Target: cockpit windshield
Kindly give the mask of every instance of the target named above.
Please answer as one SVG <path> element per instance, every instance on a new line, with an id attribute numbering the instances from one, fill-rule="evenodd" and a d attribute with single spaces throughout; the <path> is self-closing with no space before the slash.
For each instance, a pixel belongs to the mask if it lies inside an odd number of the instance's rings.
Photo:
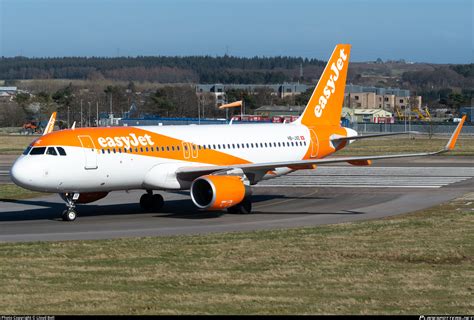
<path id="1" fill-rule="evenodd" d="M 46 154 L 56 156 L 57 154 L 57 153 L 54 147 L 48 147 L 46 153 Z"/>
<path id="2" fill-rule="evenodd" d="M 33 147 L 29 146 L 24 150 L 23 155 L 27 155 L 30 151 L 32 148 Z"/>
<path id="3" fill-rule="evenodd" d="M 61 147 L 57 147 L 57 150 L 61 156 L 66 156 L 66 154 L 65 150 Z"/>
<path id="4" fill-rule="evenodd" d="M 58 156 L 58 155 L 62 156 L 66 156 L 66 151 L 61 147 L 28 147 L 23 153 L 23 155 L 28 155 L 26 154 L 33 155 L 41 155 L 45 154 L 54 156 Z"/>
<path id="5" fill-rule="evenodd" d="M 32 155 L 43 155 L 45 153 L 46 149 L 46 147 L 34 147 L 36 148 L 32 148 L 29 154 Z"/>

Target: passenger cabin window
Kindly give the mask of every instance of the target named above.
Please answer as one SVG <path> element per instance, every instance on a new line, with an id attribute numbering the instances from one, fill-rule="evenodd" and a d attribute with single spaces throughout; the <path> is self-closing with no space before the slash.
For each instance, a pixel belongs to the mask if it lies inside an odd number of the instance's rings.
<path id="1" fill-rule="evenodd" d="M 32 151 L 31 149 L 30 155 L 41 155 L 45 153 L 46 149 L 46 147 L 35 147 L 37 148 L 32 148 Z"/>
<path id="2" fill-rule="evenodd" d="M 46 154 L 50 155 L 57 156 L 57 153 L 54 147 L 48 147 L 46 153 Z"/>

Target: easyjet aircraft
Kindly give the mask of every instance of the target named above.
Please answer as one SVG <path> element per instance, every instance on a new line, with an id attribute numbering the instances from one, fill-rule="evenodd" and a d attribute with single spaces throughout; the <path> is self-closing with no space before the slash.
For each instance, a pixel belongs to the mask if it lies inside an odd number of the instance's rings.
<path id="1" fill-rule="evenodd" d="M 313 168 L 321 164 L 344 162 L 354 165 L 370 165 L 371 160 L 434 155 L 453 149 L 465 118 L 459 124 L 445 148 L 436 152 L 376 156 L 325 158 L 357 139 L 388 135 L 384 134 L 358 136 L 356 131 L 340 126 L 340 119 L 351 45 L 339 44 L 335 49 L 301 117 L 293 123 L 281 124 L 261 124 L 215 125 L 74 128 L 53 132 L 49 124 L 47 133 L 33 142 L 15 162 L 11 170 L 12 179 L 16 184 L 25 188 L 44 192 L 59 193 L 66 203 L 67 208 L 62 215 L 63 220 L 71 221 L 76 219 L 75 204 L 91 202 L 103 198 L 111 191 L 120 190 L 142 189 L 147 191 L 140 198 L 140 206 L 146 210 L 159 210 L 164 204 L 162 195 L 152 193 L 156 190 L 189 190 L 193 202 L 199 209 L 216 210 L 226 209 L 234 213 L 251 213 L 251 186 L 263 180 L 286 174 L 295 170 Z"/>

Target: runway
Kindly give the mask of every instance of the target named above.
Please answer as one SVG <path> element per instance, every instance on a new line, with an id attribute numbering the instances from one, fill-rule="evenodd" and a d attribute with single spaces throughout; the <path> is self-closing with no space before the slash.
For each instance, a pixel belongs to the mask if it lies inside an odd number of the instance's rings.
<path id="1" fill-rule="evenodd" d="M 141 236 L 200 234 L 216 232 L 232 232 L 320 225 L 380 218 L 420 210 L 452 199 L 474 190 L 474 160 L 469 157 L 435 157 L 400 161 L 387 160 L 378 162 L 372 167 L 356 167 L 345 165 L 321 167 L 316 170 L 304 170 L 261 183 L 253 189 L 253 215 L 237 215 L 224 212 L 200 212 L 192 205 L 188 192 L 172 193 L 162 193 L 166 202 L 162 212 L 143 213 L 137 204 L 142 191 L 124 192 L 114 192 L 98 202 L 87 205 L 78 206 L 79 218 L 74 222 L 64 222 L 58 217 L 65 206 L 57 194 L 33 199 L 11 201 L 7 199 L 0 202 L 0 241 L 26 241 L 96 239 Z"/>

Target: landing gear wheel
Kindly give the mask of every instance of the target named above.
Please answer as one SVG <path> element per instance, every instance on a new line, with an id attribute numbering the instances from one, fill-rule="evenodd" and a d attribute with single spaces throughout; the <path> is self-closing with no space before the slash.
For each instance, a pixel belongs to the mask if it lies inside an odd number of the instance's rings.
<path id="1" fill-rule="evenodd" d="M 252 209 L 252 205 L 251 200 L 250 198 L 244 198 L 244 200 L 238 204 L 227 209 L 228 212 L 234 214 L 250 214 Z"/>
<path id="2" fill-rule="evenodd" d="M 245 198 L 240 204 L 240 213 L 243 214 L 250 214 L 252 210 L 252 203 L 250 199 L 251 198 Z"/>
<path id="3" fill-rule="evenodd" d="M 65 221 L 73 221 L 77 218 L 77 214 L 74 210 L 70 209 L 66 209 L 68 210 L 64 210 L 62 214 L 62 219 Z"/>
<path id="4" fill-rule="evenodd" d="M 159 194 L 154 194 L 152 197 L 152 201 L 153 207 L 154 209 L 159 210 L 163 207 L 164 203 L 164 201 L 163 197 Z"/>
<path id="5" fill-rule="evenodd" d="M 153 204 L 153 196 L 147 193 L 145 194 L 143 194 L 140 198 L 140 207 L 144 210 L 149 210 L 152 208 Z"/>
<path id="6" fill-rule="evenodd" d="M 227 207 L 227 212 L 233 214 L 238 214 L 239 212 L 239 205 L 234 205 L 236 206 L 232 206 L 228 208 Z"/>
<path id="7" fill-rule="evenodd" d="M 140 205 L 143 210 L 159 210 L 163 207 L 164 203 L 164 201 L 163 197 L 159 194 L 154 194 L 146 193 L 141 196 L 140 201 Z"/>
<path id="8" fill-rule="evenodd" d="M 77 217 L 77 213 L 75 210 L 75 205 L 76 201 L 80 198 L 78 193 L 63 193 L 65 194 L 60 194 L 61 198 L 66 202 L 66 207 L 67 209 L 62 212 L 61 216 L 62 220 L 67 221 L 74 221 Z"/>

